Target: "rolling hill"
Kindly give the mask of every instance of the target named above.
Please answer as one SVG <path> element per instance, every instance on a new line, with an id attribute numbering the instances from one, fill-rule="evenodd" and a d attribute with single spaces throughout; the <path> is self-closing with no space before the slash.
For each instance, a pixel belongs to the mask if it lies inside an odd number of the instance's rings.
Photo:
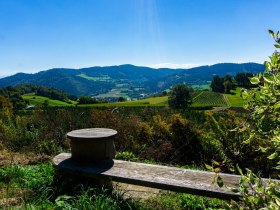
<path id="1" fill-rule="evenodd" d="M 95 67 L 79 69 L 66 69 L 60 68 L 43 71 L 33 74 L 18 73 L 18 74 L 0 79 L 0 87 L 11 86 L 30 83 L 57 88 L 65 91 L 72 95 L 78 96 L 85 95 L 100 97 L 112 97 L 127 96 L 133 98 L 139 98 L 141 94 L 149 94 L 159 92 L 166 89 L 175 84 L 181 83 L 185 83 L 189 85 L 203 85 L 209 83 L 211 80 L 213 75 L 216 74 L 223 76 L 227 74 L 234 75 L 238 72 L 247 72 L 258 73 L 264 70 L 264 65 L 253 63 L 238 64 L 224 63 L 210 66 L 202 66 L 189 69 L 169 69 L 165 68 L 159 69 L 129 65 L 112 66 L 104 67 Z"/>
<path id="2" fill-rule="evenodd" d="M 233 76 L 240 72 L 244 72 L 259 73 L 263 71 L 265 67 L 262 64 L 252 63 L 237 64 L 231 63 L 224 63 L 220 64 L 217 64 L 209 66 L 202 66 L 193 68 L 183 71 L 179 72 L 176 74 L 171 75 L 148 82 L 147 86 L 151 87 L 155 91 L 160 91 L 166 89 L 175 84 L 185 83 L 190 86 L 200 85 L 204 84 L 208 84 L 211 82 L 213 75 L 217 75 L 222 76 L 229 75 Z"/>

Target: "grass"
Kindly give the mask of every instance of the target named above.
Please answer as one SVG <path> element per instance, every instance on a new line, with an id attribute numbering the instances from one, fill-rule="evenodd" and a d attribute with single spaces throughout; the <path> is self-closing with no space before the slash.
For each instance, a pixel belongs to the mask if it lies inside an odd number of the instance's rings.
<path id="1" fill-rule="evenodd" d="M 199 90 L 210 89 L 210 84 L 206 84 L 204 85 L 192 85 L 191 87 L 196 90 Z"/>
<path id="2" fill-rule="evenodd" d="M 167 96 L 164 96 L 160 97 L 155 97 L 144 99 L 139 100 L 135 101 L 118 102 L 110 103 L 99 104 L 83 105 L 84 106 L 88 106 L 95 107 L 106 106 L 110 107 L 111 106 L 133 106 L 167 106 L 167 102 L 168 98 Z"/>
<path id="3" fill-rule="evenodd" d="M 77 104 L 77 102 L 73 101 L 70 100 L 71 104 L 63 101 L 58 100 L 54 100 L 47 98 L 49 97 L 38 96 L 33 93 L 29 93 L 31 94 L 26 94 L 22 96 L 24 100 L 28 100 L 30 104 L 31 105 L 35 106 L 39 106 L 43 104 L 46 100 L 48 101 L 48 105 L 51 106 L 73 106 Z"/>
<path id="4" fill-rule="evenodd" d="M 230 104 L 230 106 L 235 107 L 243 107 L 243 101 L 240 95 L 241 93 L 241 88 L 237 87 L 239 88 L 236 88 L 236 90 L 232 90 L 231 93 L 232 94 L 225 94 L 227 97 Z"/>
<path id="5" fill-rule="evenodd" d="M 15 165 L 5 166 L 0 169 L 0 208 L 5 209 L 89 209 L 119 210 L 124 209 L 148 210 L 157 209 L 173 209 L 177 210 L 186 209 L 204 209 L 208 208 L 215 209 L 223 208 L 225 202 L 220 200 L 180 193 L 161 193 L 146 200 L 141 200 L 124 196 L 125 191 L 119 188 L 115 188 L 112 190 L 101 188 L 91 188 L 90 186 L 78 184 L 84 180 L 79 177 L 73 177 L 57 175 L 51 163 L 42 163 L 44 164 L 29 165 L 25 166 Z"/>
<path id="6" fill-rule="evenodd" d="M 243 103 L 241 97 L 239 97 L 240 93 L 240 87 L 235 90 L 231 92 L 233 93 L 229 94 L 223 94 L 210 91 L 196 91 L 192 94 L 193 102 L 192 107 L 196 108 L 203 107 L 208 107 L 210 108 L 214 106 L 223 107 L 227 107 L 231 106 L 236 107 L 242 107 Z M 114 106 L 118 107 L 125 106 L 129 106 L 133 107 L 140 106 L 168 106 L 168 96 L 164 96 L 160 97 L 153 97 L 139 100 L 135 101 L 117 102 L 100 104 L 84 105 L 81 106 L 100 107 L 110 107 Z"/>

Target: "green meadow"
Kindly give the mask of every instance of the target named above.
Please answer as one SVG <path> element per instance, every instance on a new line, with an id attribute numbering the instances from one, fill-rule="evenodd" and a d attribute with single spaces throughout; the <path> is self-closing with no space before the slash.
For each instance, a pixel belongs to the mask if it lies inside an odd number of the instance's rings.
<path id="1" fill-rule="evenodd" d="M 31 94 L 26 94 L 22 96 L 24 100 L 28 100 L 30 105 L 35 106 L 39 106 L 43 104 L 46 100 L 48 101 L 48 105 L 51 106 L 73 106 L 77 104 L 77 103 L 78 102 L 69 100 L 69 103 L 62 101 L 58 100 L 54 100 L 47 98 L 49 97 L 38 96 L 33 93 L 29 93 Z"/>

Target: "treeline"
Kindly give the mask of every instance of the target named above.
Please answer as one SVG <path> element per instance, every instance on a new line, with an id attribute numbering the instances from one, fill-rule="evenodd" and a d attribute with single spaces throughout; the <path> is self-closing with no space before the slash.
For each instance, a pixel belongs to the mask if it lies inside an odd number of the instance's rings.
<path id="1" fill-rule="evenodd" d="M 80 96 L 78 99 L 78 104 L 93 104 L 102 103 L 106 103 L 109 101 L 98 99 L 94 98 L 96 97 L 84 96 Z"/>
<path id="2" fill-rule="evenodd" d="M 26 107 L 29 103 L 28 101 L 23 99 L 22 95 L 30 93 L 35 93 L 35 95 L 47 97 L 54 100 L 58 100 L 62 101 L 67 102 L 70 100 L 77 100 L 76 96 L 72 96 L 65 92 L 64 91 L 49 87 L 42 86 L 34 84 L 20 84 L 22 85 L 11 86 L 5 87 L 0 89 L 0 95 L 1 95 L 8 99 L 11 103 L 14 109 L 21 109 Z"/>
<path id="3" fill-rule="evenodd" d="M 54 100 L 58 100 L 66 102 L 69 100 L 74 100 L 78 99 L 76 97 L 71 95 L 66 92 L 65 91 L 50 87 L 43 86 L 34 84 L 23 84 L 15 86 L 13 88 L 22 95 L 25 94 L 30 93 L 34 93 L 37 95 L 47 97 Z"/>
<path id="4" fill-rule="evenodd" d="M 10 86 L 9 87 L 5 87 L 0 89 L 0 105 L 4 107 L 8 104 L 10 104 L 9 106 L 13 107 L 15 109 L 21 109 L 25 108 L 28 104 L 28 101 L 24 100 L 21 95 L 21 93 L 17 91 L 14 87 Z"/>
<path id="5" fill-rule="evenodd" d="M 245 73 L 242 72 L 238 73 L 233 77 L 229 75 L 224 76 L 226 77 L 221 77 L 217 75 L 213 76 L 210 87 L 213 89 L 211 90 L 215 92 L 226 93 L 230 93 L 230 91 L 234 89 L 238 86 L 239 87 L 247 88 L 251 88 L 255 87 L 254 85 L 250 83 L 250 78 L 254 76 L 253 73 Z"/>

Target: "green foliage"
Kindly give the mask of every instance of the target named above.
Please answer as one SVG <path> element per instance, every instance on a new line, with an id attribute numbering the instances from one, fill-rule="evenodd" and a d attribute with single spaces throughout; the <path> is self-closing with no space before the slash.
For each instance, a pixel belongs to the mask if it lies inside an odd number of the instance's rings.
<path id="1" fill-rule="evenodd" d="M 225 161 L 225 166 L 224 170 L 229 171 L 237 164 L 243 169 L 249 167 L 255 172 L 261 172 L 263 176 L 267 176 L 272 175 L 272 162 L 266 158 L 266 155 L 261 152 L 258 148 L 259 146 L 256 142 L 252 142 L 249 144 L 242 143 L 249 138 L 250 134 L 248 130 L 239 128 L 239 126 L 246 123 L 245 114 L 238 114 L 233 111 L 229 111 L 225 113 L 221 114 L 216 114 L 212 112 L 208 111 L 207 114 L 207 121 L 205 122 L 206 128 L 208 132 L 205 134 L 205 138 L 215 139 L 215 141 L 211 140 L 209 142 L 211 146 L 209 147 L 214 149 L 213 153 L 216 154 L 211 158 L 221 161 Z M 210 151 L 207 153 L 211 153 Z"/>
<path id="2" fill-rule="evenodd" d="M 266 61 L 265 64 L 266 68 L 263 74 L 260 74 L 254 77 L 250 78 L 250 82 L 258 87 L 251 90 L 243 90 L 242 95 L 243 99 L 248 103 L 244 106 L 249 110 L 251 121 L 250 121 L 242 126 L 240 126 L 243 132 L 249 130 L 250 136 L 244 143 L 248 145 L 254 142 L 258 146 L 260 151 L 270 153 L 267 159 L 276 160 L 276 169 L 280 169 L 279 153 L 280 151 L 280 106 L 278 105 L 280 100 L 280 53 L 276 51 L 270 57 L 270 61 Z M 271 209 L 275 210 L 280 208 L 280 184 L 271 180 L 265 183 L 262 179 L 247 169 L 247 173 L 244 175 L 241 169 L 238 166 L 237 168 L 241 176 L 239 188 L 232 188 L 231 190 L 244 196 L 239 203 L 232 201 L 231 204 L 226 208 L 231 209 Z M 275 47 L 280 48 L 280 36 L 279 32 L 275 33 L 269 29 L 269 32 L 276 42 Z"/>
<path id="3" fill-rule="evenodd" d="M 219 77 L 221 76 L 215 75 L 212 80 L 211 83 L 210 87 L 212 88 L 212 91 L 217 92 L 224 93 L 225 89 L 223 82 L 224 82 L 223 79 L 224 78 Z"/>
<path id="4" fill-rule="evenodd" d="M 252 88 L 256 86 L 251 83 L 249 78 L 253 77 L 254 76 L 253 73 L 246 73 L 240 72 L 236 74 L 234 78 L 236 82 L 239 87 L 248 88 Z"/>
<path id="5" fill-rule="evenodd" d="M 242 195 L 241 202 L 237 202 L 232 200 L 230 205 L 228 205 L 226 209 L 241 210 L 265 209 L 275 210 L 280 209 L 280 187 L 279 182 L 275 182 L 270 179 L 265 183 L 260 177 L 254 174 L 251 170 L 247 169 L 247 173 L 244 175 L 240 169 L 238 169 L 241 174 L 241 176 L 238 188 L 230 188 L 233 192 L 237 192 Z"/>
<path id="6" fill-rule="evenodd" d="M 269 57 L 271 61 L 266 61 L 265 64 L 266 68 L 263 74 L 260 74 L 250 79 L 251 83 L 257 86 L 257 87 L 251 90 L 243 90 L 242 95 L 243 99 L 247 102 L 245 106 L 250 112 L 250 115 L 252 120 L 249 125 L 249 128 L 251 132 L 251 136 L 246 143 L 254 141 L 258 142 L 261 150 L 266 151 L 271 153 L 269 158 L 279 162 L 277 168 L 280 169 L 280 160 L 279 156 L 280 152 L 280 54 L 277 50 Z M 274 39 L 276 43 L 275 46 L 279 46 L 280 42 L 280 37 L 279 32 L 275 33 L 273 31 L 269 31 L 270 34 Z"/>
<path id="7" fill-rule="evenodd" d="M 99 102 L 95 99 L 97 98 L 93 98 L 88 96 L 80 96 L 78 100 L 79 104 L 95 104 Z"/>
<path id="8" fill-rule="evenodd" d="M 125 98 L 121 96 L 121 97 L 118 98 L 118 102 L 125 102 L 126 100 L 126 98 Z"/>
<path id="9" fill-rule="evenodd" d="M 17 110 L 26 108 L 26 107 L 29 103 L 28 99 L 32 99 L 21 95 L 31 94 L 33 96 L 31 97 L 36 96 L 45 97 L 44 101 L 45 100 L 50 99 L 54 100 L 61 101 L 61 103 L 65 102 L 66 103 L 70 101 L 70 98 L 75 100 L 75 97 L 71 96 L 65 92 L 54 88 L 46 87 L 38 85 L 30 84 L 20 84 L 22 85 L 18 85 L 11 87 L 5 87 L 0 89 L 0 93 L 9 99 L 13 105 L 14 109 Z"/>
<path id="10" fill-rule="evenodd" d="M 214 75 L 212 79 L 210 87 L 213 89 L 211 90 L 215 92 L 226 93 L 230 93 L 230 92 L 234 87 L 235 89 L 234 81 L 233 83 L 233 78 L 231 76 L 227 75 L 225 77 L 221 77 L 217 75 Z"/>
<path id="11" fill-rule="evenodd" d="M 153 197 L 149 198 L 144 204 L 144 206 L 148 209 L 155 210 L 153 209 L 164 210 L 166 209 L 171 210 L 175 210 L 192 209 L 196 210 L 213 209 L 220 209 L 224 207 L 226 203 L 222 201 L 217 199 L 212 199 L 204 197 L 191 195 L 190 194 L 174 193 L 168 192 L 170 193 L 163 193 L 160 195 Z"/>
<path id="12" fill-rule="evenodd" d="M 197 131 L 197 129 L 192 122 L 184 118 L 179 114 L 173 114 L 173 115 L 165 117 L 158 115 L 153 116 L 151 121 L 147 122 L 143 122 L 141 121 L 138 123 L 136 136 L 141 145 L 139 154 L 140 158 L 147 159 L 168 163 L 173 162 L 171 163 L 189 164 L 194 162 L 199 164 L 202 160 L 203 152 L 202 142 Z"/>
<path id="13" fill-rule="evenodd" d="M 126 151 L 122 152 L 117 152 L 115 158 L 116 159 L 118 159 L 128 161 L 135 161 L 137 159 L 135 155 L 134 154 L 134 153 Z"/>
<path id="14" fill-rule="evenodd" d="M 0 182 L 11 183 L 12 183 L 19 187 L 26 188 L 27 188 L 38 191 L 39 190 L 43 190 L 51 185 L 53 181 L 54 171 L 52 164 L 40 164 L 38 165 L 33 165 L 22 167 L 24 166 L 17 165 L 13 165 L 2 167 L 0 170 Z"/>
<path id="15" fill-rule="evenodd" d="M 67 192 L 59 195 L 56 194 L 59 192 L 65 191 L 63 184 L 55 175 L 55 171 L 51 163 L 46 164 L 42 164 L 26 166 L 14 165 L 4 167 L 0 169 L 0 182 L 1 190 L 0 195 L 1 197 L 0 208 L 7 209 L 105 209 L 103 210 L 112 209 L 141 209 L 140 203 L 128 198 L 124 198 L 122 193 L 116 189 L 112 190 L 113 191 L 102 189 L 95 189 L 87 187 L 83 187 L 82 185 L 74 186 L 70 191 L 68 188 Z M 14 205 L 13 203 L 9 204 L 9 199 L 13 199 L 15 196 L 20 198 Z M 62 180 L 66 181 L 70 178 L 65 176 Z M 2 194 L 6 199 L 2 199 Z"/>
<path id="16" fill-rule="evenodd" d="M 171 108 L 176 109 L 182 109 L 184 110 L 189 107 L 192 103 L 190 92 L 192 92 L 192 88 L 189 87 L 183 84 L 178 84 L 174 86 L 173 86 L 169 94 L 168 103 Z"/>
<path id="17" fill-rule="evenodd" d="M 83 209 L 87 210 L 91 209 L 96 210 L 110 210 L 135 209 L 139 209 L 140 205 L 136 202 L 134 202 L 130 199 L 124 199 L 121 194 L 117 191 L 113 191 L 112 193 L 107 190 L 103 189 L 99 190 L 89 188 L 87 189 L 82 188 L 80 194 L 79 192 L 77 196 L 70 196 L 64 195 L 60 196 L 55 199 L 54 208 L 54 209 L 61 210 L 67 209 L 71 210 L 78 209 Z"/>

